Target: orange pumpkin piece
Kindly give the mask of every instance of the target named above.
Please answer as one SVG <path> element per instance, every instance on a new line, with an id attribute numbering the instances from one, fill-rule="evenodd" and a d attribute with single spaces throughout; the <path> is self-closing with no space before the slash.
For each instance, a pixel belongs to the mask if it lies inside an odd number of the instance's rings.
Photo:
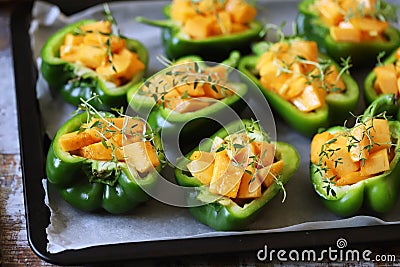
<path id="1" fill-rule="evenodd" d="M 202 85 L 205 93 L 205 96 L 216 99 L 220 99 L 224 98 L 229 95 L 228 92 L 228 90 L 218 85 L 213 86 L 213 85 L 209 83 L 206 83 Z"/>
<path id="2" fill-rule="evenodd" d="M 79 150 L 79 155 L 88 159 L 101 160 L 106 161 L 112 161 L 114 156 L 118 161 L 124 161 L 124 153 L 121 147 L 111 145 L 112 141 L 106 141 L 107 148 L 102 142 L 95 143 L 84 147 Z"/>
<path id="3" fill-rule="evenodd" d="M 384 148 L 388 149 L 391 145 L 391 138 L 389 125 L 387 120 L 383 119 L 371 119 L 373 120 L 369 120 L 365 123 L 367 131 L 372 138 L 373 146 L 369 153 L 371 153 Z"/>
<path id="4" fill-rule="evenodd" d="M 83 43 L 84 36 L 82 35 L 67 34 L 65 37 L 64 44 L 64 45 L 68 46 L 69 45 L 78 45 L 82 43 Z"/>
<path id="5" fill-rule="evenodd" d="M 377 87 L 383 94 L 397 94 L 399 89 L 397 83 L 397 72 L 394 65 L 392 64 L 387 64 L 389 65 L 384 65 L 375 67 L 373 71 L 376 75 L 376 78 L 375 83 Z"/>
<path id="6" fill-rule="evenodd" d="M 231 14 L 233 22 L 245 24 L 249 23 L 254 20 L 255 17 L 257 13 L 257 10 L 252 6 L 246 3 L 245 1 L 241 0 L 228 0 L 226 4 L 225 9 Z"/>
<path id="7" fill-rule="evenodd" d="M 318 9 L 324 22 L 330 26 L 331 25 L 338 25 L 339 22 L 343 20 L 343 15 L 340 7 L 338 3 L 333 1 L 327 0 L 321 0 L 318 5 Z"/>
<path id="8" fill-rule="evenodd" d="M 101 141 L 101 139 L 100 135 L 94 133 L 93 131 L 89 132 L 85 131 L 81 132 L 75 131 L 76 132 L 67 133 L 62 135 L 59 140 L 59 143 L 63 151 L 67 151 L 68 152 L 77 150 L 81 149 L 81 148 L 92 144 Z"/>
<path id="9" fill-rule="evenodd" d="M 185 99 L 180 102 L 174 109 L 174 111 L 181 113 L 194 112 L 196 111 L 207 107 L 215 102 L 211 100 L 208 98 L 201 98 L 199 99 L 193 98 L 189 99 Z"/>
<path id="10" fill-rule="evenodd" d="M 314 86 L 310 85 L 308 85 L 303 91 L 300 95 L 292 99 L 292 103 L 301 111 L 305 112 L 309 112 L 323 106 L 324 102 L 324 99 L 319 95 L 318 91 Z"/>
<path id="11" fill-rule="evenodd" d="M 184 84 L 177 87 L 176 88 L 181 95 L 182 95 L 186 92 L 189 96 L 194 97 L 198 97 L 205 96 L 205 92 L 203 88 L 202 84 L 196 84 L 196 88 L 194 88 L 194 84 L 193 83 L 191 84 Z"/>
<path id="12" fill-rule="evenodd" d="M 361 31 L 359 29 L 353 28 L 343 28 L 335 26 L 330 28 L 330 34 L 335 41 L 342 42 L 360 42 L 362 37 L 361 35 Z"/>
<path id="13" fill-rule="evenodd" d="M 197 14 L 190 0 L 174 0 L 172 5 L 171 6 L 171 17 L 174 21 L 178 21 L 182 23 L 188 19 L 196 15 Z"/>
<path id="14" fill-rule="evenodd" d="M 107 47 L 107 42 L 110 38 L 109 42 L 111 50 L 113 53 L 117 53 L 126 47 L 126 43 L 124 39 L 116 36 L 107 36 L 97 32 L 93 33 L 88 33 L 83 36 L 83 43 L 90 46 L 100 47 Z"/>
<path id="15" fill-rule="evenodd" d="M 215 35 L 228 34 L 232 32 L 232 24 L 231 17 L 229 13 L 225 11 L 220 11 L 222 12 L 218 12 L 215 23 L 213 23 L 212 31 L 211 35 Z"/>
<path id="16" fill-rule="evenodd" d="M 365 161 L 363 166 L 361 166 L 361 172 L 359 172 L 363 175 L 375 175 L 382 172 L 386 171 L 390 169 L 389 163 L 389 159 L 387 149 L 382 149 L 370 154 L 368 158 Z"/>
<path id="17" fill-rule="evenodd" d="M 78 60 L 85 66 L 89 68 L 95 69 L 100 66 L 102 66 L 105 61 L 106 63 L 106 50 L 105 48 L 101 48 L 89 46 L 81 44 L 79 47 L 78 56 Z"/>
<path id="18" fill-rule="evenodd" d="M 198 15 L 195 15 L 187 20 L 183 28 L 183 31 L 192 37 L 196 39 L 202 39 L 207 37 L 211 35 L 213 27 L 214 19 L 211 17 L 206 17 Z"/>
<path id="19" fill-rule="evenodd" d="M 223 150 L 223 151 L 216 153 L 214 164 L 214 168 L 212 178 L 210 184 L 209 190 L 211 193 L 223 195 L 232 198 L 236 198 L 237 194 L 244 171 L 240 168 L 234 166 L 228 155 L 227 150 Z"/>
<path id="20" fill-rule="evenodd" d="M 108 21 L 97 21 L 92 23 L 80 26 L 81 31 L 89 33 L 90 32 L 100 32 L 106 34 L 112 33 L 111 32 L 111 23 Z"/>
<path id="21" fill-rule="evenodd" d="M 351 158 L 347 148 L 348 143 L 348 139 L 343 136 L 338 136 L 336 142 L 335 142 L 327 147 L 335 152 L 331 155 L 330 153 L 327 159 L 327 163 L 328 167 L 332 169 L 333 172 L 337 174 L 338 177 L 342 177 L 349 173 L 358 171 L 360 168 L 359 163 L 355 163 Z"/>
<path id="22" fill-rule="evenodd" d="M 137 142 L 124 146 L 123 149 L 125 157 L 126 162 L 131 165 L 135 167 L 138 172 L 143 173 L 149 172 L 160 164 L 160 162 L 157 156 L 155 149 L 150 142 L 146 141 L 147 142 Z"/>
<path id="23" fill-rule="evenodd" d="M 259 180 L 256 177 L 255 169 L 250 167 L 249 167 L 242 177 L 237 196 L 235 197 L 240 198 L 256 198 L 261 197 L 262 194 L 261 189 L 261 184 Z"/>
<path id="24" fill-rule="evenodd" d="M 322 147 L 322 146 L 334 137 L 331 133 L 327 132 L 323 132 L 315 135 L 314 136 L 311 142 L 310 154 L 311 162 L 314 164 L 318 164 L 320 159 L 320 155 Z"/>
<path id="25" fill-rule="evenodd" d="M 318 61 L 318 48 L 317 43 L 313 41 L 297 40 L 291 43 L 291 54 L 295 56 L 301 56 L 308 60 L 314 61 Z"/>
<path id="26" fill-rule="evenodd" d="M 371 18 L 365 17 L 352 17 L 351 19 L 350 17 L 350 22 L 354 27 L 355 28 L 361 31 L 372 32 L 373 32 L 373 35 L 378 35 L 382 33 L 389 25 L 389 24 L 390 23 L 379 20 Z"/>
<path id="27" fill-rule="evenodd" d="M 258 168 L 261 168 L 266 166 L 270 166 L 273 162 L 275 154 L 275 145 L 270 143 L 264 142 L 254 141 L 250 144 L 253 148 L 254 154 L 258 155 L 258 160 L 257 164 L 259 165 Z"/>
<path id="28" fill-rule="evenodd" d="M 371 177 L 371 175 L 365 175 L 360 172 L 362 171 L 359 171 L 355 172 L 349 173 L 339 178 L 335 183 L 336 187 L 337 186 L 351 185 Z"/>
<path id="29" fill-rule="evenodd" d="M 190 159 L 191 161 L 187 166 L 188 170 L 192 173 L 191 174 L 201 182 L 206 185 L 210 184 L 213 173 L 214 167 L 214 161 L 215 153 L 206 152 L 202 151 L 196 151 L 191 155 Z"/>
<path id="30" fill-rule="evenodd" d="M 61 45 L 60 48 L 60 58 L 67 61 L 71 62 L 75 62 L 78 61 L 79 57 L 79 46 L 71 45 Z"/>
<path id="31" fill-rule="evenodd" d="M 365 159 L 369 156 L 369 152 L 368 147 L 370 145 L 370 141 L 368 138 L 367 131 L 365 125 L 361 124 L 357 124 L 351 131 L 351 135 L 354 139 L 350 140 L 351 143 L 354 144 L 350 149 L 350 156 L 353 161 L 353 162 L 357 162 L 361 160 L 361 159 Z"/>
<path id="32" fill-rule="evenodd" d="M 258 174 L 257 174 L 258 179 L 263 182 L 266 187 L 267 187 L 271 186 L 274 182 L 275 178 L 279 178 L 278 177 L 282 170 L 284 165 L 284 163 L 282 160 L 278 160 L 280 161 L 275 162 L 271 165 L 257 170 Z"/>

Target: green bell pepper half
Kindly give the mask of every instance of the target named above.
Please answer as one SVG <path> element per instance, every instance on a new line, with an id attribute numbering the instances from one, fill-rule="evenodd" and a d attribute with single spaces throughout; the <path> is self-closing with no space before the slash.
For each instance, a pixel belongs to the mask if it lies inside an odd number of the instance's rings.
<path id="1" fill-rule="evenodd" d="M 192 39 L 187 34 L 182 31 L 181 26 L 170 18 L 170 4 L 164 7 L 164 13 L 168 19 L 164 20 L 150 20 L 142 17 L 138 17 L 135 19 L 139 22 L 162 28 L 162 40 L 166 55 L 171 59 L 175 59 L 190 55 L 197 55 L 206 60 L 220 62 L 229 56 L 230 51 L 237 50 L 243 53 L 249 52 L 251 43 L 259 40 L 263 37 L 264 31 L 263 32 L 264 27 L 260 22 L 256 21 L 249 23 L 249 29 L 242 32 L 225 35 L 209 37 L 204 39 Z"/>
<path id="2" fill-rule="evenodd" d="M 175 177 L 178 184 L 182 186 L 193 187 L 197 189 L 187 195 L 187 203 L 203 203 L 205 204 L 189 207 L 189 211 L 198 221 L 215 229 L 223 231 L 235 230 L 239 230 L 244 228 L 256 219 L 257 215 L 261 212 L 263 207 L 282 189 L 282 185 L 286 184 L 298 168 L 300 160 L 299 155 L 295 148 L 287 143 L 279 142 L 275 142 L 276 146 L 275 159 L 284 161 L 284 165 L 278 178 L 281 185 L 274 183 L 263 192 L 261 197 L 255 199 L 241 207 L 229 198 L 225 197 L 217 199 L 219 197 L 209 192 L 208 187 L 203 185 L 200 181 L 191 175 L 189 171 L 184 171 L 186 161 L 178 161 L 178 168 L 175 168 Z M 253 125 L 255 130 L 254 133 L 258 134 L 261 142 L 265 136 L 259 126 L 248 120 L 239 120 L 231 123 L 218 131 L 205 142 L 201 144 L 200 151 L 210 151 L 214 138 L 218 137 L 223 138 L 241 129 L 242 125 L 246 127 Z M 191 154 L 200 149 L 198 148 L 185 155 L 186 158 L 190 158 Z"/>
<path id="3" fill-rule="evenodd" d="M 114 84 L 101 78 L 96 72 L 80 64 L 75 64 L 64 60 L 59 57 L 59 51 L 60 47 L 64 42 L 65 37 L 68 33 L 72 33 L 81 26 L 95 22 L 94 20 L 82 20 L 65 27 L 61 29 L 51 36 L 44 45 L 41 52 L 42 61 L 40 70 L 43 76 L 51 88 L 60 93 L 64 100 L 73 105 L 78 106 L 81 102 L 81 98 L 85 100 L 91 99 L 89 103 L 95 108 L 99 110 L 109 110 L 114 107 L 117 108 L 127 105 L 126 100 L 126 91 L 142 80 L 145 70 L 138 72 L 130 81 L 123 85 L 118 87 Z M 148 63 L 148 53 L 146 48 L 139 41 L 122 37 L 125 39 L 127 47 L 130 51 L 137 53 L 140 60 L 146 67 Z M 99 97 L 93 98 L 94 95 Z"/>
<path id="4" fill-rule="evenodd" d="M 367 76 L 364 82 L 364 97 L 367 103 L 369 104 L 371 103 L 378 98 L 378 95 L 374 88 L 374 84 L 376 79 L 376 75 L 373 70 Z M 381 63 L 384 65 L 394 64 L 397 60 L 396 57 L 396 53 L 397 49 L 396 49 Z"/>
<path id="5" fill-rule="evenodd" d="M 262 85 L 257 76 L 256 66 L 259 59 L 269 46 L 266 42 L 261 42 L 254 46 L 253 50 L 256 54 L 243 57 L 240 61 L 238 69 L 252 80 L 262 92 L 274 110 L 291 126 L 297 131 L 307 136 L 311 136 L 321 128 L 327 127 L 332 124 L 342 122 L 345 118 L 349 116 L 349 112 L 355 109 L 358 103 L 359 95 L 359 91 L 358 86 L 354 79 L 349 74 L 344 73 L 341 77 L 346 87 L 346 91 L 339 93 L 330 93 L 325 97 L 326 105 L 311 112 L 303 112 L 298 109 L 292 104 L 277 94 Z M 340 70 L 340 68 L 334 61 L 324 54 L 319 53 L 319 57 L 325 60 L 331 60 L 334 65 Z"/>
<path id="6" fill-rule="evenodd" d="M 138 90 L 140 90 L 141 85 L 137 85 L 128 91 L 127 96 L 129 105 L 133 110 L 145 113 L 150 110 L 147 120 L 150 126 L 154 129 L 162 128 L 163 134 L 171 133 L 172 134 L 176 134 L 176 129 L 190 121 L 190 127 L 185 127 L 181 133 L 183 138 L 187 136 L 193 137 L 192 133 L 196 132 L 203 127 L 205 127 L 209 130 L 216 130 L 217 123 L 215 125 L 209 120 L 203 118 L 206 117 L 211 117 L 215 118 L 223 114 L 222 111 L 226 110 L 226 106 L 232 107 L 235 111 L 239 111 L 245 107 L 242 98 L 247 92 L 247 86 L 243 83 L 231 83 L 231 86 L 236 90 L 234 94 L 217 101 L 211 105 L 196 111 L 183 113 L 180 113 L 164 107 L 163 105 L 158 105 L 153 97 L 138 94 Z M 231 67 L 235 67 L 239 60 L 240 56 L 239 52 L 235 51 L 229 55 L 231 56 L 220 64 Z M 188 56 L 178 59 L 181 60 L 188 59 L 198 63 L 199 68 L 205 68 L 206 66 L 200 56 Z"/>
<path id="7" fill-rule="evenodd" d="M 315 190 L 322 199 L 327 208 L 336 214 L 345 217 L 353 215 L 359 211 L 363 205 L 367 205 L 373 212 L 383 213 L 389 211 L 394 205 L 398 198 L 398 193 L 400 186 L 400 121 L 389 121 L 390 132 L 393 140 L 396 140 L 395 156 L 390 163 L 390 169 L 373 177 L 363 180 L 351 185 L 340 186 L 332 185 L 331 186 L 335 193 L 335 196 L 331 194 L 327 195 L 326 185 L 327 179 L 321 176 L 317 165 L 311 163 L 310 170 L 311 180 Z M 373 102 L 366 110 L 363 116 L 363 120 L 370 118 L 384 111 L 400 109 L 393 95 L 383 95 Z M 340 126 L 335 126 L 326 130 L 332 134 L 346 129 Z"/>
<path id="8" fill-rule="evenodd" d="M 338 42 L 334 40 L 330 34 L 329 28 L 319 16 L 319 14 L 312 10 L 310 7 L 314 2 L 316 0 L 304 0 L 298 4 L 298 13 L 296 21 L 297 34 L 307 39 L 316 41 L 322 52 L 326 53 L 339 62 L 341 58 L 346 58 L 350 55 L 354 66 L 362 66 L 374 64 L 376 57 L 380 52 L 385 51 L 389 53 L 400 45 L 400 32 L 395 27 L 390 26 L 385 30 L 384 34 L 387 39 L 387 42 L 375 41 L 361 42 L 357 43 L 353 42 Z M 382 5 L 387 5 L 383 1 Z"/>
<path id="9" fill-rule="evenodd" d="M 158 171 L 161 171 L 162 163 L 143 177 L 140 177 L 138 173 L 134 173 L 131 167 L 129 170 L 125 162 L 99 161 L 73 155 L 65 151 L 60 147 L 59 140 L 63 134 L 72 132 L 78 130 L 82 124 L 87 122 L 88 116 L 87 111 L 73 117 L 64 124 L 59 130 L 51 143 L 47 156 L 46 165 L 46 172 L 48 181 L 55 186 L 66 202 L 78 209 L 89 212 L 103 209 L 110 213 L 116 214 L 127 212 L 131 210 L 141 203 L 146 201 L 150 198 L 142 188 L 150 188 L 156 184 L 158 175 Z M 156 134 L 153 143 L 157 149 L 160 162 L 163 158 L 163 154 L 160 152 L 161 142 Z M 103 113 L 105 117 L 114 117 L 109 113 Z"/>

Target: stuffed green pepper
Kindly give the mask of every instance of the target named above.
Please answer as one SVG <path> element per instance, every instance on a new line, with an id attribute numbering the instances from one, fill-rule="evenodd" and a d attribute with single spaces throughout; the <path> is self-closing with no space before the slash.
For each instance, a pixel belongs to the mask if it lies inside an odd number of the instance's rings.
<path id="1" fill-rule="evenodd" d="M 146 49 L 139 41 L 121 36 L 113 31 L 115 25 L 108 20 L 100 21 L 82 20 L 62 28 L 49 38 L 42 48 L 41 55 L 41 73 L 51 88 L 60 93 L 64 100 L 73 105 L 77 106 L 81 103 L 81 99 L 89 100 L 93 107 L 100 110 L 108 110 L 126 105 L 126 91 L 141 80 L 146 70 L 148 62 L 148 53 Z"/>
<path id="2" fill-rule="evenodd" d="M 280 190 L 284 190 L 283 185 L 287 183 L 298 167 L 299 163 L 299 156 L 297 152 L 291 145 L 280 142 L 272 142 L 254 121 L 241 120 L 235 121 L 218 131 L 197 149 L 193 150 L 183 159 L 179 161 L 175 170 L 175 176 L 179 185 L 183 186 L 196 187 L 194 191 L 187 195 L 190 213 L 199 221 L 215 229 L 224 231 L 244 229 L 255 219 L 262 209 Z"/>
<path id="3" fill-rule="evenodd" d="M 310 171 L 311 179 L 316 191 L 328 208 L 333 212 L 341 216 L 350 216 L 356 214 L 364 205 L 376 213 L 381 213 L 389 211 L 397 201 L 400 184 L 400 122 L 396 120 L 390 121 L 389 113 L 397 114 L 399 107 L 394 95 L 382 95 L 370 105 L 362 116 L 358 118 L 353 128 L 347 128 L 340 126 L 336 126 L 314 136 L 311 145 L 311 166 Z"/>
<path id="4" fill-rule="evenodd" d="M 303 0 L 299 5 L 299 11 L 296 22 L 298 34 L 308 39 L 316 41 L 323 52 L 327 53 L 337 61 L 341 58 L 346 58 L 350 55 L 353 63 L 358 66 L 362 66 L 366 64 L 373 64 L 377 55 L 383 51 L 389 53 L 400 45 L 400 33 L 396 27 L 390 25 L 390 20 L 397 21 L 397 12 L 395 7 L 381 0 L 347 0 L 343 1 L 327 0 Z"/>
<path id="5" fill-rule="evenodd" d="M 175 59 L 189 55 L 197 55 L 201 57 L 205 60 L 218 61 L 222 61 L 228 56 L 230 51 L 235 50 L 243 52 L 248 51 L 252 42 L 260 39 L 263 33 L 263 25 L 255 20 L 257 12 L 256 8 L 243 0 L 213 1 L 203 0 L 199 1 L 183 0 L 175 0 L 164 8 L 164 12 L 168 19 L 166 20 L 150 20 L 138 16 L 137 21 L 162 28 L 162 39 L 167 57 L 171 59 Z"/>
<path id="6" fill-rule="evenodd" d="M 260 42 L 252 48 L 256 55 L 244 56 L 239 63 L 239 70 L 249 77 L 260 89 L 272 107 L 288 124 L 301 133 L 309 136 L 317 132 L 319 128 L 326 127 L 333 123 L 343 121 L 358 104 L 359 92 L 357 84 L 347 72 L 351 64 L 348 60 L 344 60 L 342 69 L 331 59 L 318 51 L 317 43 L 313 41 L 308 41 L 298 38 L 287 38 L 275 43 Z"/>
<path id="7" fill-rule="evenodd" d="M 46 170 L 48 181 L 56 187 L 64 199 L 74 207 L 84 211 L 97 211 L 103 209 L 111 213 L 121 213 L 129 211 L 139 204 L 149 199 L 145 191 L 155 185 L 158 175 L 163 165 L 163 155 L 159 138 L 157 134 L 151 132 L 145 121 L 139 118 L 115 117 L 109 113 L 95 113 L 83 112 L 71 118 L 60 128 L 52 142 L 47 155 Z"/>

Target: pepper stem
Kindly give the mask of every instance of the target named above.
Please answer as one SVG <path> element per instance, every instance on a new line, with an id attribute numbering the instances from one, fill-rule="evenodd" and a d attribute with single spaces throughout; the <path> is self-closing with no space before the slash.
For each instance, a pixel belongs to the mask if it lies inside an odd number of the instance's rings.
<path id="1" fill-rule="evenodd" d="M 152 26 L 154 26 L 164 28 L 171 28 L 176 27 L 176 24 L 171 20 L 152 20 L 139 16 L 140 17 L 136 17 L 136 21 L 142 23 Z"/>

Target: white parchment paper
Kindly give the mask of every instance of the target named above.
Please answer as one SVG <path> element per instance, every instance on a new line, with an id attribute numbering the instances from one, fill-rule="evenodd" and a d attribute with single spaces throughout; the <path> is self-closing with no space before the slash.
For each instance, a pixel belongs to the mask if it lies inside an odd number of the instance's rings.
<path id="1" fill-rule="evenodd" d="M 193 219 L 186 209 L 173 207 L 151 200 L 130 213 L 117 216 L 104 213 L 93 214 L 82 212 L 73 208 L 63 201 L 58 192 L 43 180 L 43 186 L 47 193 L 45 200 L 51 211 L 50 223 L 47 228 L 48 250 L 51 254 L 70 249 L 77 249 L 99 245 L 132 242 L 140 242 L 210 236 L 253 234 L 268 232 L 305 230 L 364 226 L 396 223 L 400 223 L 400 200 L 392 211 L 378 218 L 363 213 L 356 217 L 341 219 L 330 212 L 324 207 L 312 186 L 309 176 L 309 151 L 310 139 L 296 133 L 276 117 L 278 140 L 293 144 L 300 153 L 301 160 L 300 167 L 286 187 L 288 194 L 286 201 L 281 203 L 281 194 L 270 201 L 257 220 L 246 231 L 234 232 L 217 232 Z M 156 61 L 156 56 L 163 53 L 159 29 L 135 22 L 134 18 L 139 15 L 154 19 L 163 19 L 162 8 L 168 1 L 134 1 L 109 4 L 112 12 L 117 21 L 122 34 L 139 40 L 144 43 L 150 53 L 150 64 L 148 75 L 162 69 L 162 64 Z M 85 18 L 102 19 L 102 6 L 96 6 L 70 17 L 63 16 L 56 7 L 37 1 L 33 13 L 34 20 L 31 27 L 32 49 L 40 65 L 40 50 L 47 38 L 64 25 Z M 57 95 L 50 92 L 46 83 L 40 75 L 37 85 L 37 95 L 48 135 L 52 138 L 58 129 L 69 117 L 75 108 L 65 102 Z M 287 34 L 292 33 L 292 23 L 297 13 L 297 1 L 266 1 L 259 1 L 259 16 L 262 21 L 279 24 L 283 21 L 287 22 L 284 30 Z M 353 70 L 352 74 L 359 83 L 360 88 L 368 70 Z M 361 100 L 358 109 L 359 114 L 364 108 L 364 104 Z"/>

